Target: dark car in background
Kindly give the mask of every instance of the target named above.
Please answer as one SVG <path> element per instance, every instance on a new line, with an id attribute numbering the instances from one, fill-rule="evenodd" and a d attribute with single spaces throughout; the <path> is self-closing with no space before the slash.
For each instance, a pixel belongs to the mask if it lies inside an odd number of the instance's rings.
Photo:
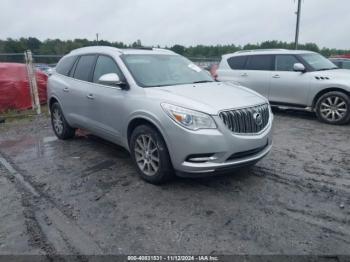
<path id="1" fill-rule="evenodd" d="M 346 69 L 350 69 L 350 58 L 330 58 L 329 60 L 335 64 L 338 68 Z"/>

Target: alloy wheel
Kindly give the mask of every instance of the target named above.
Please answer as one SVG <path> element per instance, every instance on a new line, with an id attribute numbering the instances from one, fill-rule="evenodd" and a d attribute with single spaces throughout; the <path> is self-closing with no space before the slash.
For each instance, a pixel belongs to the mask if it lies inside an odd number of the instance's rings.
<path id="1" fill-rule="evenodd" d="M 336 96 L 329 96 L 324 99 L 321 103 L 320 108 L 320 112 L 323 118 L 331 122 L 337 121 L 345 117 L 348 109 L 345 101 L 342 97 Z"/>
<path id="2" fill-rule="evenodd" d="M 159 152 L 155 142 L 154 141 L 150 135 L 140 135 L 136 140 L 135 146 L 134 147 L 134 151 L 136 162 L 138 166 L 143 173 L 148 176 L 152 176 L 156 174 L 159 169 L 160 163 Z"/>
<path id="3" fill-rule="evenodd" d="M 53 121 L 53 126 L 57 134 L 62 134 L 64 126 L 63 125 L 63 120 L 62 115 L 59 109 L 57 108 L 55 108 L 52 113 Z"/>

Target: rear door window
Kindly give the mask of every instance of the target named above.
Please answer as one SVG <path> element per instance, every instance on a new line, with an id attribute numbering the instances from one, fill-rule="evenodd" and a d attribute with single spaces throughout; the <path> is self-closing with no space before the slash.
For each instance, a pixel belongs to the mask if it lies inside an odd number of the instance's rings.
<path id="1" fill-rule="evenodd" d="M 237 57 L 232 57 L 227 60 L 230 67 L 235 70 L 242 70 L 246 67 L 245 66 L 247 60 L 247 56 L 235 56 Z"/>
<path id="2" fill-rule="evenodd" d="M 300 63 L 300 61 L 293 55 L 276 55 L 275 66 L 275 70 L 278 71 L 294 71 L 294 64 L 296 63 Z"/>
<path id="3" fill-rule="evenodd" d="M 85 81 L 91 81 L 91 75 L 92 71 L 96 58 L 96 56 L 94 55 L 85 55 L 80 57 L 78 62 L 77 63 L 74 74 L 74 78 Z"/>
<path id="4" fill-rule="evenodd" d="M 273 69 L 273 56 L 271 55 L 250 55 L 252 56 L 248 56 L 248 58 L 246 66 L 246 70 L 254 70 L 265 71 L 269 71 Z"/>

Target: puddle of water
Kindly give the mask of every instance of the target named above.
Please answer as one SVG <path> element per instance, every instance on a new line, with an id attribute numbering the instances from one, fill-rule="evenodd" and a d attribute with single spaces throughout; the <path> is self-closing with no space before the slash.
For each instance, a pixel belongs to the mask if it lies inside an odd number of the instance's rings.
<path id="1" fill-rule="evenodd" d="M 5 140 L 0 142 L 0 149 L 5 153 L 17 155 L 22 152 L 26 152 L 27 156 L 30 157 L 30 155 L 34 157 L 50 156 L 53 152 L 53 147 L 49 144 L 57 140 L 57 137 L 53 136 L 49 136 L 41 138 L 42 137 L 25 136 L 14 140 L 8 139 L 10 140 Z"/>
<path id="2" fill-rule="evenodd" d="M 59 139 L 55 136 L 50 136 L 48 137 L 44 137 L 43 139 L 43 143 L 48 143 L 53 142 L 58 140 Z"/>

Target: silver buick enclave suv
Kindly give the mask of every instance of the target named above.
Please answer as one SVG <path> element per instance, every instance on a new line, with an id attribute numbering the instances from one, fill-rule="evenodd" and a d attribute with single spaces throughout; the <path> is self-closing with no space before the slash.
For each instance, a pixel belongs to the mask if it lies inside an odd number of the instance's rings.
<path id="1" fill-rule="evenodd" d="M 304 51 L 272 49 L 270 50 L 247 50 L 225 55 L 222 58 L 219 68 L 216 73 L 218 81 L 227 81 L 243 85 L 263 95 L 270 101 L 271 105 L 283 108 L 289 108 L 306 110 L 315 112 L 319 120 L 331 124 L 347 124 L 350 120 L 350 70 L 340 69 L 329 60 L 317 53 L 308 51 Z"/>
<path id="2" fill-rule="evenodd" d="M 48 96 L 53 128 L 56 135 L 62 139 L 68 139 L 74 136 L 76 128 L 81 128 L 124 147 L 129 151 L 142 178 L 151 183 L 160 183 L 171 177 L 174 173 L 184 176 L 198 176 L 227 170 L 253 164 L 268 154 L 271 148 L 271 129 L 273 118 L 268 101 L 262 96 L 246 88 L 229 84 L 214 82 L 209 75 L 185 58 L 167 50 L 160 49 L 124 50 L 108 47 L 88 47 L 75 50 L 61 59 L 57 66 L 56 71 L 48 80 Z"/>

